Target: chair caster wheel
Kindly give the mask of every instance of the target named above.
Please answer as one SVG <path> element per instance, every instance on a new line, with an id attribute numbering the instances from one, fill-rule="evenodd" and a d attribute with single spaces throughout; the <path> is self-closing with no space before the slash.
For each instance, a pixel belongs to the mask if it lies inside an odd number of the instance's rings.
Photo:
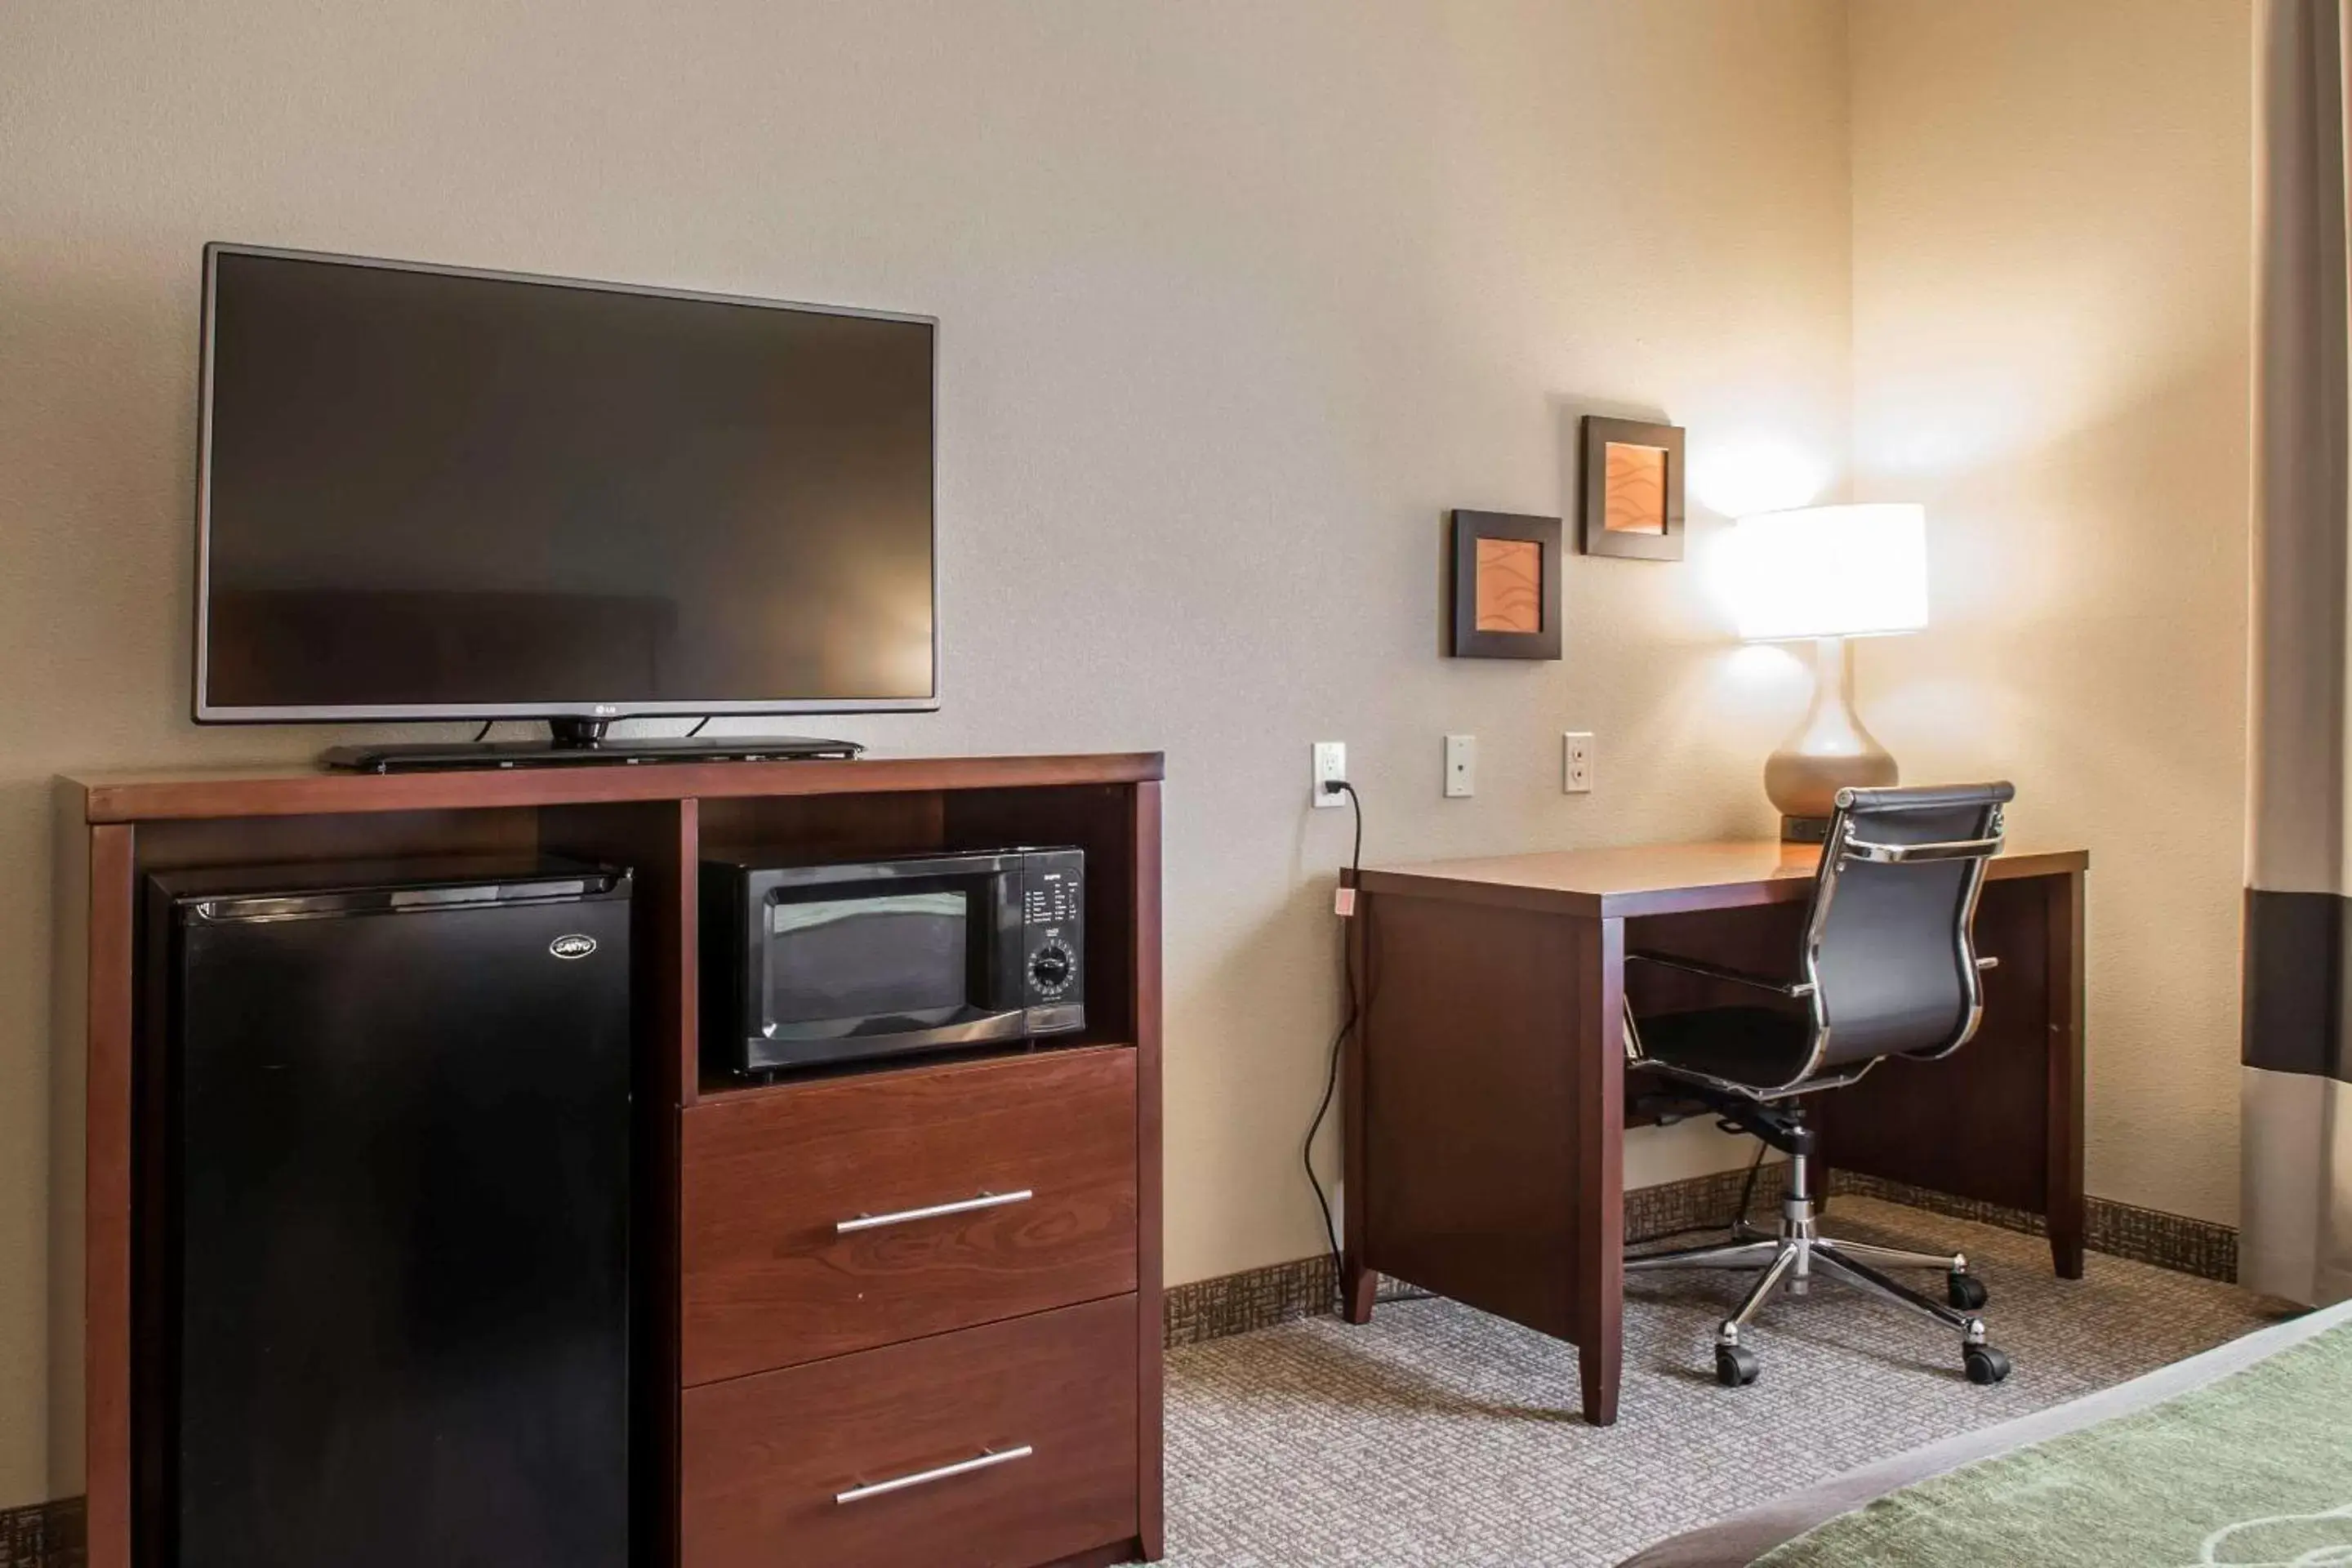
<path id="1" fill-rule="evenodd" d="M 1956 1310 L 1971 1311 L 1984 1308 L 1989 1299 L 1989 1292 L 1980 1279 L 1968 1274 L 1955 1272 L 1948 1274 L 1948 1301 Z"/>
<path id="2" fill-rule="evenodd" d="M 1967 1376 L 1973 1384 L 1989 1385 L 2000 1383 L 2009 1375 L 2011 1370 L 2011 1363 L 2004 1352 L 1990 1346 L 1969 1346 L 1964 1349 L 1964 1364 Z"/>
<path id="3" fill-rule="evenodd" d="M 1761 1365 L 1752 1352 L 1738 1346 L 1718 1346 L 1716 1356 L 1716 1370 L 1718 1382 L 1727 1387 L 1738 1387 L 1751 1384 L 1756 1380 Z"/>

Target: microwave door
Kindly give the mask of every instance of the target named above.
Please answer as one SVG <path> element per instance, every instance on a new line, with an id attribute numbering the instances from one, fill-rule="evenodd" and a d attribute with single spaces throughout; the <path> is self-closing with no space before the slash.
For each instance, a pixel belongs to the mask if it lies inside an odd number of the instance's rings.
<path id="1" fill-rule="evenodd" d="M 774 890 L 762 917 L 756 984 L 760 1037 L 748 1043 L 758 1066 L 809 1064 L 916 1050 L 943 1049 L 1019 1040 L 1026 1028 L 1018 989 L 997 973 L 1006 944 L 997 938 L 1005 877 L 934 874 L 817 883 Z"/>

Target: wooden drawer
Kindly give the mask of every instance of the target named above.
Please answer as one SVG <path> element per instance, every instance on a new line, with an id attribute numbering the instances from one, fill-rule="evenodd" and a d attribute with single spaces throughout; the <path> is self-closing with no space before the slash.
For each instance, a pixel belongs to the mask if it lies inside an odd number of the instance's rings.
<path id="1" fill-rule="evenodd" d="M 681 1379 L 689 1387 L 1134 1290 L 1137 1285 L 1137 1121 L 1134 1053 L 1123 1048 L 1092 1048 L 824 1080 L 687 1108 L 683 1126 Z"/>
<path id="2" fill-rule="evenodd" d="M 685 1392 L 682 1407 L 681 1568 L 774 1568 L 778 1563 L 878 1568 L 1029 1568 L 1138 1536 L 1137 1300 L 1130 1295 Z"/>

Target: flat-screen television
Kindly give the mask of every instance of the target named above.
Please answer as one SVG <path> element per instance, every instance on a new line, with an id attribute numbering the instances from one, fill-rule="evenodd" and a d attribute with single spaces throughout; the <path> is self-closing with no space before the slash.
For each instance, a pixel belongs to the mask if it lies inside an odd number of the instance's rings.
<path id="1" fill-rule="evenodd" d="M 218 722 L 543 717 L 560 724 L 638 715 L 885 710 L 936 707 L 937 623 L 934 526 L 935 321 L 927 318 L 217 244 L 205 249 L 200 439 L 194 718 Z"/>

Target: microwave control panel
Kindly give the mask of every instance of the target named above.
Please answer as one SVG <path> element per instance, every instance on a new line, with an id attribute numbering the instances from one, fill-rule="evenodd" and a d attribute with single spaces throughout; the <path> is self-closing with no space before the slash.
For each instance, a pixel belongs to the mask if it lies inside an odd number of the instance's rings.
<path id="1" fill-rule="evenodd" d="M 1021 894 L 1024 930 L 1024 982 L 1028 1032 L 1034 1036 L 1075 1032 L 1085 1027 L 1082 950 L 1084 946 L 1084 851 L 1074 848 L 1030 850 L 1024 854 Z"/>

